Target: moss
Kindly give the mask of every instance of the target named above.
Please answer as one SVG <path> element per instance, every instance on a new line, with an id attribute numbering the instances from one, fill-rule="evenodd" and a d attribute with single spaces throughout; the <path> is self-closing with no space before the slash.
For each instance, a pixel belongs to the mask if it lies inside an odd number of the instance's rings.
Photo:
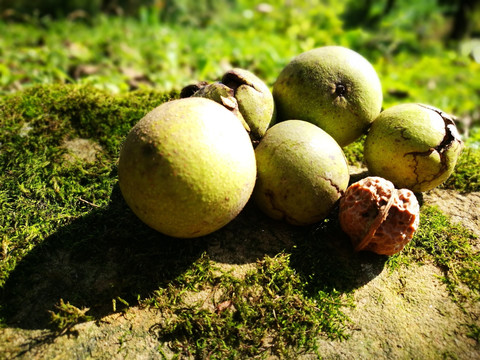
<path id="1" fill-rule="evenodd" d="M 364 135 L 354 142 L 348 145 L 343 148 L 344 153 L 350 166 L 365 167 L 363 160 L 364 142 L 367 135 Z"/>
<path id="2" fill-rule="evenodd" d="M 480 252 L 477 246 L 479 238 L 459 224 L 452 223 L 449 218 L 434 206 L 422 206 L 419 227 L 412 241 L 406 246 L 402 252 L 390 257 L 387 262 L 387 266 L 392 270 L 400 266 L 408 266 L 434 263 L 442 272 L 441 279 L 446 286 L 450 296 L 465 314 L 467 323 L 463 324 L 469 329 L 465 335 L 479 342 L 479 328 L 477 324 L 478 315 L 472 306 L 480 301 Z"/>
<path id="3" fill-rule="evenodd" d="M 0 206 L 1 212 L 0 231 L 3 235 L 2 241 L 3 257 L 0 269 L 0 286 L 17 263 L 34 247 L 57 228 L 92 209 L 91 203 L 100 206 L 107 203 L 113 186 L 116 182 L 115 165 L 117 154 L 124 137 L 134 123 L 155 106 L 175 96 L 175 94 L 164 94 L 152 91 L 141 91 L 115 96 L 88 86 L 73 86 L 58 85 L 32 87 L 25 91 L 1 98 L 0 107 L 0 190 Z M 103 150 L 97 157 L 97 161 L 90 163 L 64 161 L 67 149 L 61 145 L 66 140 L 77 138 L 91 139 L 100 145 Z"/>
<path id="4" fill-rule="evenodd" d="M 470 331 L 467 334 L 467 336 L 477 341 L 478 344 L 480 344 L 480 326 L 477 324 L 471 324 L 467 325 Z"/>
<path id="5" fill-rule="evenodd" d="M 242 278 L 235 277 L 230 272 L 220 270 L 206 255 L 200 259 L 187 271 L 166 288 L 158 290 L 153 297 L 144 302 L 144 305 L 154 306 L 171 320 L 155 329 L 160 342 L 168 341 L 171 347 L 180 357 L 211 358 L 249 358 L 262 357 L 272 354 L 287 358 L 295 356 L 296 351 L 311 352 L 316 350 L 316 339 L 321 335 L 336 339 L 346 337 L 344 333 L 346 318 L 338 309 L 345 303 L 338 295 L 322 293 L 310 298 L 305 291 L 305 284 L 290 266 L 288 254 L 282 253 L 272 258 L 267 256 Z"/>
<path id="6" fill-rule="evenodd" d="M 60 334 L 66 333 L 75 325 L 79 323 L 89 321 L 94 319 L 90 316 L 86 315 L 86 312 L 90 309 L 86 308 L 80 309 L 72 305 L 68 302 L 64 303 L 63 299 L 60 299 L 59 303 L 56 307 L 56 312 L 52 311 L 50 312 L 51 316 L 51 322 L 56 331 Z"/>
<path id="7" fill-rule="evenodd" d="M 457 164 L 453 173 L 441 187 L 445 189 L 451 189 L 462 193 L 475 192 L 480 191 L 480 148 L 476 147 L 467 147 L 463 151 L 458 159 Z"/>
<path id="8" fill-rule="evenodd" d="M 474 246 L 478 239 L 475 235 L 460 225 L 452 223 L 448 217 L 435 207 L 431 206 L 422 206 L 419 227 L 411 242 L 406 246 L 402 252 L 389 258 L 388 263 L 392 269 L 401 264 L 406 265 L 413 263 L 427 263 L 432 262 L 443 271 L 443 279 L 452 297 L 460 303 L 470 299 L 480 299 L 480 252 Z M 466 292 L 464 286 L 469 290 Z"/>
<path id="9" fill-rule="evenodd" d="M 31 128 L 30 138 L 43 134 L 46 140 L 50 141 L 50 145 L 58 144 L 59 140 L 65 137 L 95 138 L 108 151 L 109 155 L 115 155 L 118 150 L 118 146 L 122 138 L 137 121 L 146 113 L 163 102 L 177 96 L 175 92 L 167 94 L 152 90 L 142 90 L 114 96 L 109 92 L 97 89 L 92 86 L 55 85 L 53 86 L 36 86 L 29 88 L 23 92 L 13 94 L 3 99 L 0 110 L 2 117 L 2 125 L 9 129 L 10 136 L 14 136 L 14 131 L 19 129 L 26 124 Z"/>

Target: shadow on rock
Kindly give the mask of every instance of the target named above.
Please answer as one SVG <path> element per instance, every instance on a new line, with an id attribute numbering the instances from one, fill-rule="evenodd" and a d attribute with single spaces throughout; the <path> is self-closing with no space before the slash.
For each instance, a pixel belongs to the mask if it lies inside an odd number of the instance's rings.
<path id="1" fill-rule="evenodd" d="M 287 224 L 281 221 L 277 221 L 270 218 L 260 211 L 251 200 L 245 207 L 240 215 L 223 228 L 210 235 L 208 243 L 208 254 L 211 259 L 220 263 L 235 264 L 240 264 L 251 263 L 263 258 L 265 255 L 274 256 L 283 251 L 289 252 L 299 238 L 304 238 L 308 233 L 308 229 Z"/>
<path id="2" fill-rule="evenodd" d="M 248 204 L 240 215 L 225 227 L 210 235 L 195 239 L 177 239 L 163 235 L 145 225 L 134 215 L 125 202 L 117 185 L 113 189 L 109 205 L 95 210 L 59 229 L 32 250 L 16 267 L 9 277 L 1 293 L 2 315 L 8 325 L 29 329 L 44 329 L 50 326 L 51 316 L 49 311 L 55 311 L 60 299 L 78 308 L 89 308 L 87 315 L 99 319 L 126 306 L 137 304 L 137 299 L 149 296 L 155 290 L 169 283 L 188 268 L 205 252 L 215 261 L 232 264 L 253 263 L 267 254 L 272 256 L 290 247 L 297 234 L 304 231 L 269 219 L 252 204 Z"/>
<path id="3" fill-rule="evenodd" d="M 341 292 L 349 292 L 368 283 L 380 274 L 383 270 L 388 257 L 370 252 L 354 252 L 349 238 L 341 229 L 338 219 L 338 208 L 332 212 L 331 216 L 322 223 L 312 228 L 309 234 L 297 243 L 291 254 L 291 265 L 307 281 L 307 290 L 313 292 L 335 290 Z"/>
<path id="4" fill-rule="evenodd" d="M 137 299 L 149 296 L 160 287 L 165 286 L 190 267 L 203 253 L 207 253 L 210 259 L 221 263 L 242 264 L 255 262 L 266 255 L 273 256 L 283 251 L 291 253 L 291 263 L 308 282 L 314 292 L 316 288 L 348 291 L 365 283 L 382 271 L 385 258 L 372 254 L 354 253 L 349 242 L 334 221 L 327 221 L 320 227 L 296 227 L 268 218 L 252 202 L 248 203 L 240 215 L 223 228 L 205 237 L 194 239 L 178 239 L 165 236 L 143 224 L 131 211 L 125 203 L 117 185 L 113 190 L 109 205 L 104 208 L 99 208 L 59 229 L 31 251 L 16 267 L 8 279 L 1 293 L 2 315 L 8 325 L 28 329 L 44 329 L 50 327 L 51 313 L 62 300 L 78 308 L 89 308 L 87 315 L 99 319 L 124 307 L 137 304 Z"/>
<path id="5" fill-rule="evenodd" d="M 206 239 L 177 239 L 165 236 L 144 225 L 130 210 L 124 201 L 117 186 L 113 191 L 109 205 L 105 208 L 96 209 L 58 230 L 30 252 L 17 266 L 8 279 L 2 292 L 3 316 L 9 325 L 25 328 L 48 328 L 50 319 L 49 309 L 53 311 L 61 299 L 79 308 L 89 307 L 88 315 L 99 318 L 113 312 L 113 299 L 117 299 L 116 311 L 126 302 L 135 305 L 138 296 L 142 297 L 175 278 L 195 261 L 206 249 Z"/>

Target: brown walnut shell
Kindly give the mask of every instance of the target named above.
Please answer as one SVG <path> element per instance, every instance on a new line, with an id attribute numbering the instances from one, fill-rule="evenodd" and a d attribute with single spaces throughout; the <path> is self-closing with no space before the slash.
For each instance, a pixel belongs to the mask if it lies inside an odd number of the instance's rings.
<path id="1" fill-rule="evenodd" d="M 349 186 L 340 201 L 339 219 L 343 231 L 348 234 L 356 251 L 366 250 L 385 255 L 392 255 L 401 251 L 412 238 L 419 225 L 419 204 L 413 192 L 407 189 L 395 189 L 393 183 L 380 177 L 367 177 Z"/>

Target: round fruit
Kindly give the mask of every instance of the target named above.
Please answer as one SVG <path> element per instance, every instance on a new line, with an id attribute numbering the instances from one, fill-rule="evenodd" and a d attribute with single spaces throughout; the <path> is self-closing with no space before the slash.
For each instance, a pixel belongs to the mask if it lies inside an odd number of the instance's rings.
<path id="1" fill-rule="evenodd" d="M 205 235 L 215 231 L 230 222 L 243 208 L 252 193 L 256 176 L 256 165 L 254 152 L 250 139 L 238 119 L 229 111 L 214 101 L 202 98 L 187 98 L 167 102 L 154 109 L 138 122 L 129 133 L 121 150 L 118 169 L 120 188 L 127 203 L 136 215 L 149 226 L 163 233 L 174 237 L 189 238 Z"/>
<path id="2" fill-rule="evenodd" d="M 435 108 L 427 105 L 409 103 L 394 106 L 382 112 L 374 122 L 366 138 L 364 150 L 364 156 L 370 173 L 375 176 L 379 176 L 391 181 L 399 188 L 407 188 L 415 192 L 427 191 L 443 183 L 452 174 L 463 145 L 453 120 L 450 116 Z"/>
<path id="3" fill-rule="evenodd" d="M 336 202 L 346 190 L 349 180 L 349 172 L 347 162 L 342 150 L 332 137 L 315 125 L 301 120 L 289 120 L 275 125 L 268 130 L 255 150 L 257 162 L 257 183 L 254 190 L 253 197 L 259 208 L 272 218 L 285 221 L 295 225 L 307 225 L 320 221 L 326 217 Z"/>
<path id="4" fill-rule="evenodd" d="M 311 122 L 319 126 L 333 137 L 342 147 L 354 141 L 366 132 L 371 123 L 381 111 L 382 101 L 382 90 L 380 81 L 376 72 L 370 63 L 363 57 L 355 51 L 339 46 L 325 46 L 302 53 L 293 59 L 281 72 L 273 87 L 273 96 L 277 105 L 277 120 L 299 119 Z"/>
<path id="5" fill-rule="evenodd" d="M 269 88 L 263 81 L 250 71 L 239 68 L 235 68 L 226 72 L 223 76 L 221 82 L 217 82 L 210 84 L 203 82 L 186 86 L 182 90 L 180 95 L 183 99 L 191 96 L 208 98 L 224 106 L 238 117 L 254 142 L 258 141 L 265 133 L 268 128 L 274 123 L 276 114 L 274 100 Z"/>
<path id="6" fill-rule="evenodd" d="M 250 71 L 238 68 L 234 68 L 223 75 L 222 82 L 234 90 L 235 97 L 238 103 L 239 110 L 249 127 L 252 139 L 257 140 L 261 139 L 264 135 L 266 131 L 274 121 L 276 116 L 273 96 L 268 87 L 263 81 Z"/>

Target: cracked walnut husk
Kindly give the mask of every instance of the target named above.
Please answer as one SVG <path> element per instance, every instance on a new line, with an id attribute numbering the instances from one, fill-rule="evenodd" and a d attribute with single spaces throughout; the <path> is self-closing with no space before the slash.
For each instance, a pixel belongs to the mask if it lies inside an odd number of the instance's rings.
<path id="1" fill-rule="evenodd" d="M 397 188 L 406 188 L 416 193 L 430 190 L 442 184 L 453 172 L 459 156 L 463 148 L 463 143 L 457 130 L 454 117 L 434 107 L 422 104 L 407 103 L 393 106 L 382 112 L 374 121 L 366 137 L 364 149 L 364 156 L 369 172 L 373 176 L 378 176 L 392 181 Z"/>
<path id="2" fill-rule="evenodd" d="M 205 82 L 201 82 L 184 87 L 179 95 L 183 98 L 192 96 L 197 97 L 204 97 L 215 101 L 234 113 L 242 123 L 244 127 L 250 135 L 251 139 L 258 142 L 265 134 L 267 130 L 275 121 L 276 116 L 275 105 L 271 91 L 265 83 L 253 73 L 247 70 L 238 68 L 234 68 L 226 72 L 220 81 L 209 84 Z"/>

